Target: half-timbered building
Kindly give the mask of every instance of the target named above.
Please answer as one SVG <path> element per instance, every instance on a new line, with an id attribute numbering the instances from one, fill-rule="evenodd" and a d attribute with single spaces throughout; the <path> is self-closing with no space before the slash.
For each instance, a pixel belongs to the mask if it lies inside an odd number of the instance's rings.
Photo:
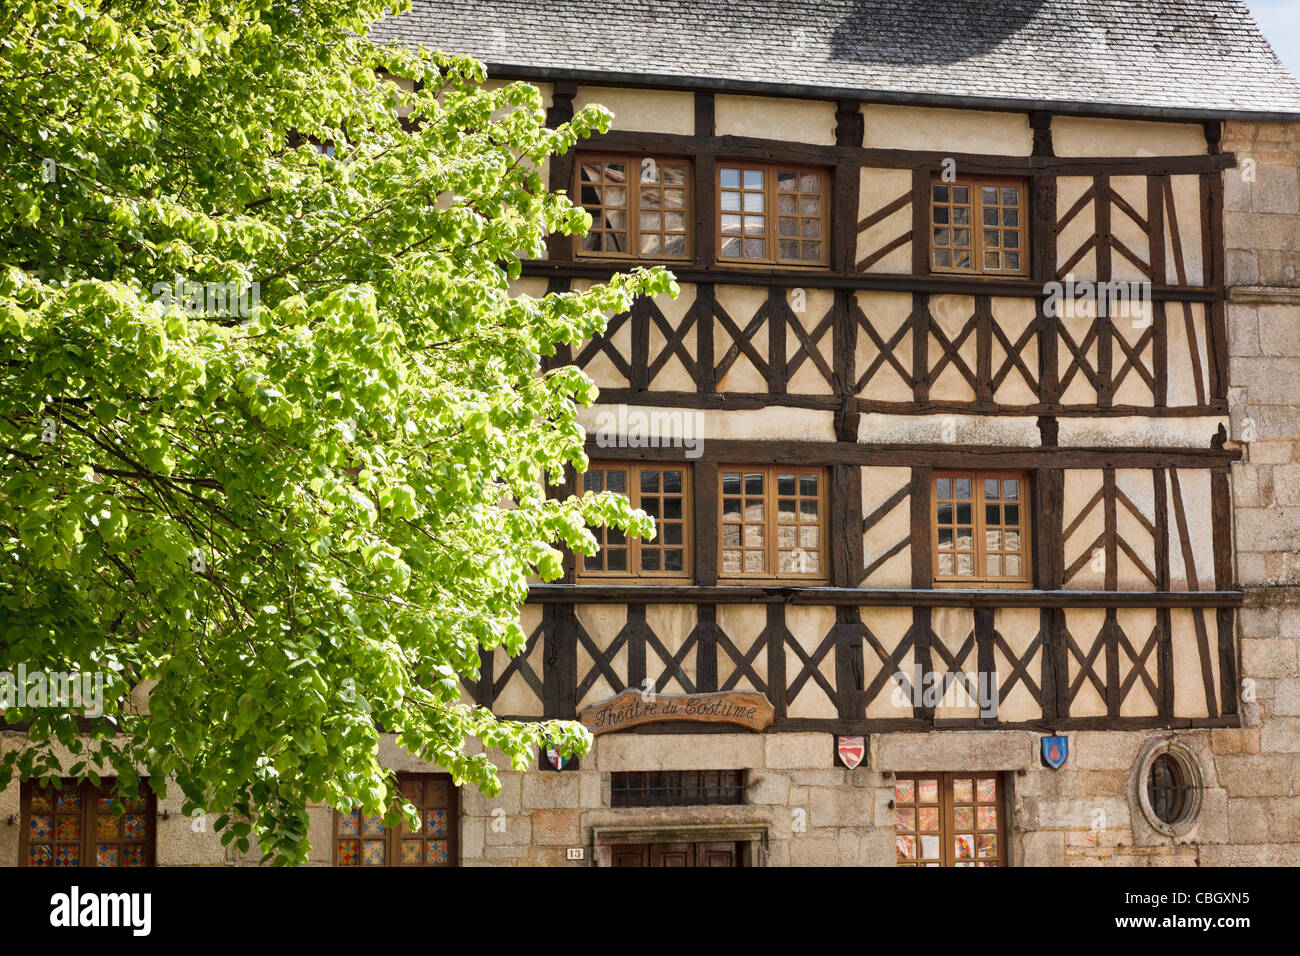
<path id="1" fill-rule="evenodd" d="M 512 718 L 585 718 L 596 733 L 594 750 L 556 770 L 544 754 L 527 774 L 504 769 L 498 798 L 463 791 L 394 747 L 385 753 L 415 800 L 443 815 L 420 860 L 465 865 L 823 865 L 1300 864 L 1300 443 L 1300 189 L 1300 86 L 1277 61 L 1243 5 L 1233 0 L 912 3 L 901 0 L 710 0 L 685 4 L 629 0 L 416 0 L 413 12 L 375 27 L 376 39 L 476 55 L 496 81 L 535 82 L 556 125 L 590 102 L 612 109 L 615 127 L 551 161 L 545 175 L 593 216 L 585 238 L 553 237 L 545 257 L 525 264 L 520 293 L 582 288 L 631 265 L 664 264 L 679 278 L 681 296 L 640 300 L 600 337 L 555 357 L 583 368 L 601 388 L 598 404 L 583 412 L 592 466 L 555 494 L 620 491 L 658 520 L 649 542 L 603 531 L 599 555 L 570 557 L 562 581 L 533 587 L 523 614 L 531 638 L 522 656 L 488 659 L 466 695 Z M 400 863 L 407 847 L 394 835 L 322 809 L 313 839 L 320 863 Z M 158 822 L 157 861 L 194 862 L 198 837 Z"/>

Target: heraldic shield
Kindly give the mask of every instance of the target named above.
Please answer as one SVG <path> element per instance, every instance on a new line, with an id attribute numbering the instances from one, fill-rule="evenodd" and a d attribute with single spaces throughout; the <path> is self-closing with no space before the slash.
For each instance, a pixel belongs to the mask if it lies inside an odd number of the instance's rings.
<path id="1" fill-rule="evenodd" d="M 854 769 L 859 766 L 865 754 L 865 736 L 837 736 L 837 754 L 843 765 L 849 769 Z"/>
<path id="2" fill-rule="evenodd" d="M 1046 736 L 1041 739 L 1042 757 L 1043 763 L 1052 769 L 1059 769 L 1066 762 L 1068 755 L 1068 739 L 1064 736 Z"/>

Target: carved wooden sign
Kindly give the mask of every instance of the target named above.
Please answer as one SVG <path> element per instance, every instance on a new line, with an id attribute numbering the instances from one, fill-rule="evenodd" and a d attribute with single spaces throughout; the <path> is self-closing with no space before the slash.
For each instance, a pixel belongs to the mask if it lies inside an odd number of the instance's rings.
<path id="1" fill-rule="evenodd" d="M 595 735 L 616 731 L 648 723 L 670 721 L 685 721 L 732 724 L 760 733 L 774 722 L 774 708 L 765 695 L 753 692 L 725 692 L 677 695 L 655 695 L 649 698 L 636 689 L 628 689 L 611 698 L 588 707 L 579 714 L 580 721 Z"/>

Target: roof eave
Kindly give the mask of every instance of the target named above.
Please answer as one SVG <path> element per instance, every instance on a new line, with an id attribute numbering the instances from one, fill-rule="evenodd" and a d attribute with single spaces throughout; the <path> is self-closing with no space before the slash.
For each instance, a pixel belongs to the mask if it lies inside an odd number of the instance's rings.
<path id="1" fill-rule="evenodd" d="M 714 77 L 618 71 L 589 70 L 494 62 L 485 62 L 490 76 L 508 79 L 530 79 L 544 81 L 568 80 L 599 85 L 637 86 L 673 90 L 691 89 L 745 94 L 811 98 L 830 100 L 855 100 L 867 103 L 957 108 L 1020 112 L 1037 111 L 1085 116 L 1196 122 L 1232 119 L 1260 122 L 1300 122 L 1300 108 L 1290 111 L 1173 107 L 1064 100 L 1038 100 L 1007 97 L 993 97 L 801 84 Z"/>

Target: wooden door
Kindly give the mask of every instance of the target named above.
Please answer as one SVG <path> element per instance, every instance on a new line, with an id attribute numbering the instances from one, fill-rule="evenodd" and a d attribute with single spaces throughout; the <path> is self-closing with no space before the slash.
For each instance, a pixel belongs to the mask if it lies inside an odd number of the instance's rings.
<path id="1" fill-rule="evenodd" d="M 616 845 L 612 847 L 611 858 L 611 866 L 616 867 L 646 867 L 650 865 L 649 847 L 648 843 L 638 845 Z"/>
<path id="2" fill-rule="evenodd" d="M 742 858 L 739 844 L 733 842 L 710 843 L 636 844 L 616 845 L 611 848 L 611 866 L 619 867 L 740 867 Z"/>
<path id="3" fill-rule="evenodd" d="M 725 843 L 706 843 L 696 844 L 696 865 L 703 867 L 736 867 L 740 866 L 739 844 L 732 842 Z"/>
<path id="4" fill-rule="evenodd" d="M 677 844 L 650 844 L 650 867 L 693 867 L 695 863 L 694 845 L 687 843 Z"/>

